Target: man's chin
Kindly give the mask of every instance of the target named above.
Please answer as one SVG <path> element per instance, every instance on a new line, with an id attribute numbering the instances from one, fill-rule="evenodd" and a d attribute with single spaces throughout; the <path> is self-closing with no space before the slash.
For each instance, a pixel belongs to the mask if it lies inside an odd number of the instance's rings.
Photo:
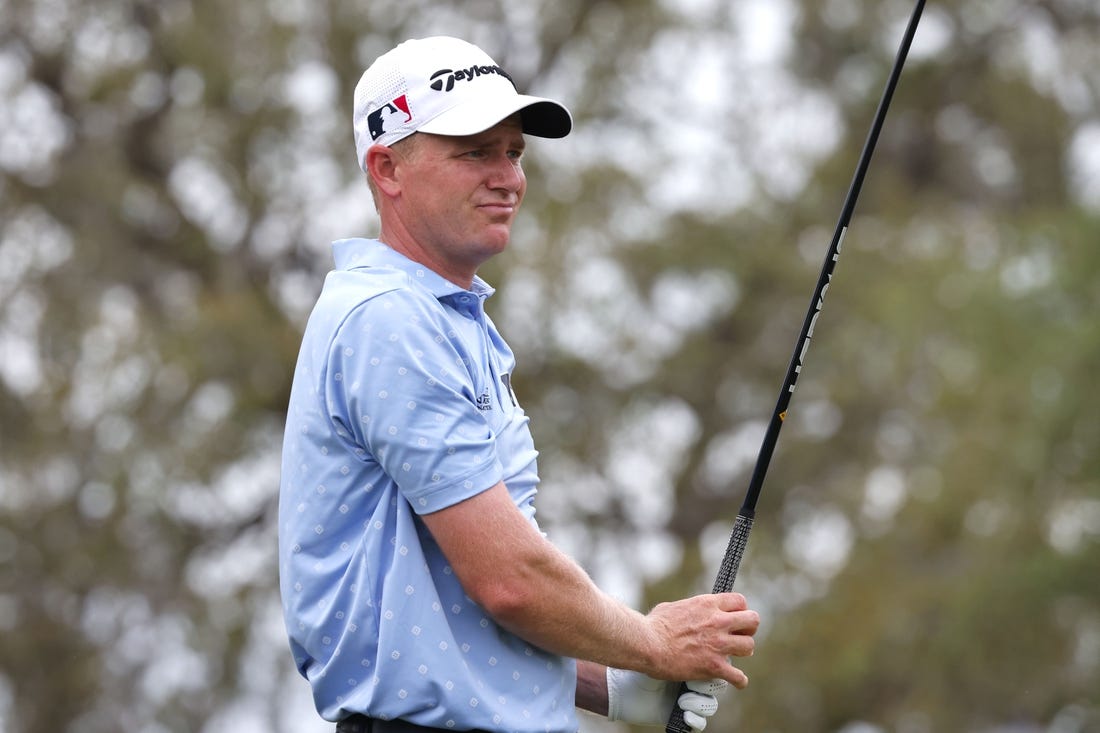
<path id="1" fill-rule="evenodd" d="M 510 222 L 507 224 L 503 224 L 490 227 L 485 234 L 482 240 L 482 244 L 485 249 L 492 254 L 498 253 L 506 249 L 510 241 L 511 231 L 510 233 L 511 226 Z"/>

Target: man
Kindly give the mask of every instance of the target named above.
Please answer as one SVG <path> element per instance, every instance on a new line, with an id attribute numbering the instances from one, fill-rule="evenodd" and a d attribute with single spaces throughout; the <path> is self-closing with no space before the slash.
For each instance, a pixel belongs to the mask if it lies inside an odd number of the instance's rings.
<path id="1" fill-rule="evenodd" d="M 738 594 L 707 595 L 660 605 L 644 616 L 599 591 L 579 566 L 549 543 L 535 523 L 536 455 L 525 415 L 510 387 L 515 358 L 482 307 L 493 291 L 476 273 L 481 264 L 504 249 L 527 186 L 521 163 L 526 135 L 563 138 L 573 125 L 568 111 L 554 101 L 517 94 L 511 79 L 481 49 L 457 39 L 441 37 L 405 42 L 375 61 L 357 85 L 353 117 L 357 154 L 380 215 L 379 240 L 349 239 L 334 243 L 336 268 L 327 278 L 304 335 L 288 411 L 280 496 L 280 578 L 286 623 L 298 669 L 311 683 L 318 712 L 342 731 L 462 730 L 571 733 L 578 729 L 576 707 L 634 723 L 663 725 L 674 703 L 684 708 L 687 724 L 700 731 L 718 706 L 715 695 L 727 682 L 743 688 L 748 680 L 729 658 L 751 654 L 758 617 Z M 695 680 L 693 691 L 677 698 L 677 680 Z"/>

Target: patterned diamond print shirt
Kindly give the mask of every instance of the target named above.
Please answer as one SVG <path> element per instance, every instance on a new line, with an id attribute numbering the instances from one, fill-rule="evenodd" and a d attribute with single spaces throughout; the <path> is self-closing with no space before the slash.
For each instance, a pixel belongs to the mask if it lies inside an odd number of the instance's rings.
<path id="1" fill-rule="evenodd" d="M 514 356 L 484 311 L 484 301 L 494 290 L 478 278 L 467 291 L 374 240 L 350 239 L 333 243 L 336 262 L 307 324 L 293 382 L 284 441 L 279 510 L 280 587 L 290 644 L 298 669 L 310 681 L 318 711 L 330 721 L 354 712 L 452 730 L 483 728 L 499 731 L 573 733 L 578 727 L 574 705 L 576 662 L 546 653 L 501 628 L 465 595 L 448 563 L 418 517 L 451 506 L 504 481 L 520 511 L 535 524 L 536 455 L 527 420 L 511 389 Z"/>

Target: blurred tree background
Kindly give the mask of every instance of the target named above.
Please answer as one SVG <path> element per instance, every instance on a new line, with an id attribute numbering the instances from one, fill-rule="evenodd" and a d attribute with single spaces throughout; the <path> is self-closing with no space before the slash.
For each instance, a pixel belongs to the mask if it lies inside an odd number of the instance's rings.
<path id="1" fill-rule="evenodd" d="M 375 216 L 352 150 L 351 91 L 369 61 L 403 38 L 446 32 L 482 44 L 528 91 L 560 97 L 575 112 L 576 132 L 564 141 L 531 141 L 528 198 L 511 250 L 482 272 L 499 289 L 489 308 L 520 358 L 515 383 L 541 447 L 541 524 L 611 592 L 639 607 L 709 589 L 854 166 L 911 5 L 907 0 L 470 0 L 326 0 L 0 0 L 0 730 L 12 732 L 323 731 L 287 651 L 277 595 L 274 512 L 283 415 L 301 327 L 328 268 L 331 239 L 376 233 Z M 1100 8 L 1094 0 L 930 2 L 873 162 L 768 480 L 738 586 L 766 614 L 746 692 L 729 694 L 710 731 L 1100 732 L 1100 396 L 1093 373 L 1100 356 Z M 584 715 L 586 732 L 622 729 Z"/>

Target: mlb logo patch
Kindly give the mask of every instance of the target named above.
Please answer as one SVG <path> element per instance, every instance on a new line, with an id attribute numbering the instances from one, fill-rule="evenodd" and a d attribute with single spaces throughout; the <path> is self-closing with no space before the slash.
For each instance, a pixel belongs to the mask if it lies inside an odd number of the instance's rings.
<path id="1" fill-rule="evenodd" d="M 402 95 L 381 107 L 368 115 L 368 128 L 372 140 L 377 140 L 380 136 L 401 126 L 411 121 L 412 117 L 408 104 L 406 96 Z"/>

